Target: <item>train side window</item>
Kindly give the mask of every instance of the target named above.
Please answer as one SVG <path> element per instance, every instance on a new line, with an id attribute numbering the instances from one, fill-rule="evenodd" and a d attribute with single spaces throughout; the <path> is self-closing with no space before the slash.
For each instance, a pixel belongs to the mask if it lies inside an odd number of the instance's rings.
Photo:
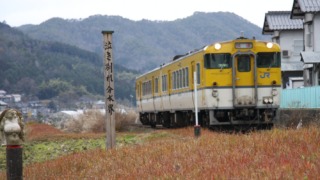
<path id="1" fill-rule="evenodd" d="M 142 96 L 144 96 L 144 91 L 145 93 L 144 88 L 144 83 L 142 83 Z"/>
<path id="2" fill-rule="evenodd" d="M 167 90 L 167 75 L 163 75 L 162 78 L 162 92 L 166 92 Z"/>
<path id="3" fill-rule="evenodd" d="M 150 95 L 151 93 L 151 81 L 148 81 L 147 84 L 147 95 Z"/>
<path id="4" fill-rule="evenodd" d="M 250 56 L 246 55 L 240 55 L 239 57 L 238 55 L 237 68 L 238 66 L 238 71 L 241 72 L 249 72 L 251 69 Z"/>
<path id="5" fill-rule="evenodd" d="M 167 81 L 167 75 L 165 75 L 165 85 L 164 83 L 165 87 L 165 91 L 167 91 L 167 86 L 168 88 Z"/>
<path id="6" fill-rule="evenodd" d="M 155 84 L 154 85 L 155 93 L 158 93 L 158 78 L 155 78 Z"/>
<path id="7" fill-rule="evenodd" d="M 175 72 L 176 76 L 175 79 L 176 89 L 178 89 L 179 88 L 178 83 L 178 77 L 179 79 L 178 75 L 179 77 L 178 71 Z"/>
<path id="8" fill-rule="evenodd" d="M 182 69 L 182 78 L 183 76 L 182 83 L 182 87 L 186 87 L 186 79 L 185 81 L 186 77 L 185 69 L 186 68 Z"/>
<path id="9" fill-rule="evenodd" d="M 189 84 L 189 73 L 188 68 L 189 67 L 185 68 L 186 74 L 186 85 L 188 88 Z"/>
<path id="10" fill-rule="evenodd" d="M 182 81 L 182 76 L 181 69 L 179 71 L 179 88 L 182 88 L 182 82 L 181 79 Z"/>
<path id="11" fill-rule="evenodd" d="M 200 74 L 200 63 L 197 63 L 196 65 L 197 79 L 197 84 L 200 84 L 200 78 L 201 80 L 200 76 L 201 72 Z"/>
<path id="12" fill-rule="evenodd" d="M 178 83 L 177 85 L 178 80 L 177 82 L 178 76 L 177 71 L 175 71 L 174 74 L 174 81 L 173 79 L 174 85 L 174 89 L 177 89 L 178 87 Z"/>

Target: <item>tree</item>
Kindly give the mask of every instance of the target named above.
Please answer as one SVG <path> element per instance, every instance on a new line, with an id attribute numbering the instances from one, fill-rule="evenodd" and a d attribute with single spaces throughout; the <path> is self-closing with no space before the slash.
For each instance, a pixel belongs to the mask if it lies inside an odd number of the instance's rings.
<path id="1" fill-rule="evenodd" d="M 35 80 L 32 79 L 28 77 L 24 77 L 18 81 L 15 85 L 15 86 L 16 87 L 12 88 L 16 90 L 16 93 L 20 93 L 23 94 L 23 93 L 28 96 L 29 95 L 33 95 L 37 93 L 38 89 L 37 85 L 35 81 Z"/>
<path id="2" fill-rule="evenodd" d="M 66 92 L 72 89 L 72 84 L 71 86 L 68 82 L 60 80 L 61 79 L 51 79 L 53 80 L 49 80 L 49 82 L 45 82 L 40 85 L 39 90 L 38 97 L 41 99 L 48 99 L 53 98 L 57 96 L 62 92 Z"/>

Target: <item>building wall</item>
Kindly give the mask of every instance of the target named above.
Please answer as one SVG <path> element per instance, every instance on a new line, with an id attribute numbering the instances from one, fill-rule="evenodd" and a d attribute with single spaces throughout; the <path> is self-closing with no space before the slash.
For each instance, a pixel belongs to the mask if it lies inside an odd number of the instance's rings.
<path id="1" fill-rule="evenodd" d="M 282 63 L 282 87 L 285 88 L 289 87 L 293 87 L 293 85 L 289 83 L 289 78 L 296 77 L 303 77 L 303 64 L 301 63 L 301 59 L 300 52 L 303 51 L 303 30 L 288 30 L 284 31 L 281 31 L 280 34 L 279 39 L 279 43 L 281 47 L 282 55 L 281 59 Z M 283 52 L 284 50 L 288 50 L 289 52 L 289 56 L 284 56 Z M 301 82 L 303 82 L 302 79 Z"/>
<path id="2" fill-rule="evenodd" d="M 295 30 L 293 31 L 282 31 L 280 34 L 280 41 L 281 50 L 289 50 L 289 57 L 284 57 L 282 53 L 282 62 L 298 62 L 301 60 L 300 53 L 303 49 L 303 30 Z"/>
<path id="3" fill-rule="evenodd" d="M 320 13 L 316 13 L 318 14 L 315 14 L 313 21 L 313 25 L 314 31 L 312 31 L 317 33 L 314 33 L 314 42 L 313 40 L 314 46 L 314 51 L 316 52 L 320 52 L 320 33 L 317 32 L 320 32 Z"/>

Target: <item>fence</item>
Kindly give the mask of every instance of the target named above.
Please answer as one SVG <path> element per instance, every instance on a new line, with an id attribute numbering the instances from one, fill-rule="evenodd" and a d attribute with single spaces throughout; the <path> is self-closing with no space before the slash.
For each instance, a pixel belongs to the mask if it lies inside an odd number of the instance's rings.
<path id="1" fill-rule="evenodd" d="M 309 87 L 293 89 L 286 89 L 282 90 L 281 97 L 281 101 L 280 108 L 284 109 L 291 108 L 305 108 L 309 109 L 316 108 L 320 108 L 320 86 L 315 86 L 317 87 Z"/>

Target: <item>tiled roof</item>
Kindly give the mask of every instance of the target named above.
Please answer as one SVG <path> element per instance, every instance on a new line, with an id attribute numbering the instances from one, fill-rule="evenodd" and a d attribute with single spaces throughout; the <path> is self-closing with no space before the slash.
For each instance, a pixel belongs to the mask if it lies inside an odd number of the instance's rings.
<path id="1" fill-rule="evenodd" d="M 305 13 L 320 12 L 320 0 L 294 0 L 292 9 L 291 14 L 291 18 L 295 19 L 299 18 L 303 18 L 303 16 Z"/>
<path id="2" fill-rule="evenodd" d="M 320 10 L 320 0 L 298 0 L 298 2 L 300 6 L 301 11 L 304 12 L 319 12 Z"/>
<path id="3" fill-rule="evenodd" d="M 263 29 L 263 34 L 271 34 L 276 30 L 294 30 L 299 29 L 299 30 L 303 29 L 303 21 L 300 19 L 290 19 L 290 11 L 268 11 L 270 12 L 266 13 L 265 18 Z"/>
<path id="4" fill-rule="evenodd" d="M 301 59 L 305 64 L 309 64 L 320 63 L 320 53 L 318 52 L 306 51 L 304 51 L 300 53 L 302 59 Z"/>
<path id="5" fill-rule="evenodd" d="M 8 104 L 2 101 L 0 101 L 0 106 L 6 106 Z"/>

